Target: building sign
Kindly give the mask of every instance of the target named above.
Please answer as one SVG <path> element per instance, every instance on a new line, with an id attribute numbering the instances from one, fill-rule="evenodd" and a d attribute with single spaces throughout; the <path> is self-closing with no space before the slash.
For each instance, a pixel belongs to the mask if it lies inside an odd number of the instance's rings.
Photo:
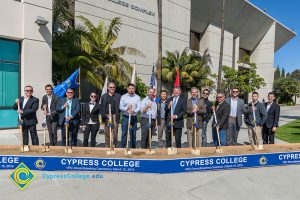
<path id="1" fill-rule="evenodd" d="M 116 4 L 118 4 L 129 9 L 134 10 L 138 12 L 140 12 L 151 16 L 155 16 L 155 13 L 147 9 L 145 9 L 139 6 L 137 6 L 133 4 L 129 4 L 128 2 L 120 0 L 107 0 Z"/>

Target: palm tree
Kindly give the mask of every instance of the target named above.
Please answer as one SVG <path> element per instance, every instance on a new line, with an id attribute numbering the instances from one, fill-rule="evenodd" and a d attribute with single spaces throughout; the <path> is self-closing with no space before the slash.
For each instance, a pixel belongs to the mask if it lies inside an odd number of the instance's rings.
<path id="1" fill-rule="evenodd" d="M 161 82 L 162 80 L 162 0 L 157 0 L 158 10 L 158 53 L 157 70 L 157 94 L 159 94 L 161 90 L 162 86 Z"/>
<path id="2" fill-rule="evenodd" d="M 217 90 L 219 91 L 221 86 L 222 72 L 222 64 L 223 58 L 224 42 L 224 20 L 225 16 L 224 18 L 225 8 L 225 0 L 222 0 L 222 4 L 221 17 L 221 38 L 220 51 L 219 62 L 218 73 Z"/>
<path id="3" fill-rule="evenodd" d="M 73 72 L 79 67 L 77 65 L 73 65 L 73 58 L 77 56 L 81 55 L 81 35 L 85 33 L 83 28 L 78 26 L 76 27 L 69 26 L 63 31 L 65 32 L 58 33 L 53 37 L 52 46 L 52 50 L 53 50 L 52 54 L 53 68 L 52 70 L 53 82 L 55 85 L 64 80 Z"/>
<path id="4" fill-rule="evenodd" d="M 77 65 L 81 67 L 82 76 L 84 77 L 98 89 L 102 89 L 106 75 L 115 81 L 116 81 L 118 85 L 125 86 L 129 81 L 132 69 L 130 65 L 122 56 L 126 54 L 129 55 L 135 55 L 144 57 L 144 54 L 137 49 L 125 46 L 115 47 L 114 48 L 114 44 L 117 40 L 121 25 L 120 18 L 113 18 L 110 23 L 107 27 L 102 20 L 98 25 L 94 26 L 88 19 L 82 16 L 78 16 L 82 21 L 84 25 L 85 32 L 81 36 L 81 55 L 76 56 L 72 59 L 72 63 Z"/>
<path id="5" fill-rule="evenodd" d="M 70 4 L 70 0 L 53 0 L 53 12 L 52 16 L 53 20 L 53 30 L 57 30 L 59 28 L 63 30 L 67 29 L 67 28 L 70 24 L 70 22 L 74 17 L 71 11 Z"/>
<path id="6" fill-rule="evenodd" d="M 193 52 L 188 53 L 189 49 L 186 47 L 180 55 L 178 51 L 172 52 L 166 50 L 166 57 L 163 57 L 163 61 L 162 76 L 163 81 L 167 83 L 173 83 L 175 79 L 177 67 L 180 71 L 180 78 L 181 86 L 184 91 L 194 86 L 200 88 L 207 86 L 213 86 L 213 81 L 208 78 L 211 72 L 210 68 L 208 64 L 210 61 L 209 55 L 208 55 L 206 50 L 203 55 L 204 56 L 200 56 Z"/>

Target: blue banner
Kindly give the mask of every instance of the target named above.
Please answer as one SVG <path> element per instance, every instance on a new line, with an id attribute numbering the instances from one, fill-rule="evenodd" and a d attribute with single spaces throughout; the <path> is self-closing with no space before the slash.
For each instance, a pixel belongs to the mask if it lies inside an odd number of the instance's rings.
<path id="1" fill-rule="evenodd" d="M 300 164 L 300 152 L 291 152 L 287 153 L 258 154 L 244 155 L 225 156 L 211 157 L 188 158 L 159 160 L 143 159 L 129 159 L 107 158 L 80 158 L 70 157 L 28 156 L 4 155 L 0 156 L 0 170 L 15 169 L 21 162 L 25 163 L 28 168 L 32 170 L 53 171 L 90 171 L 113 172 L 128 172 L 151 173 L 159 173 L 163 174 L 168 173 L 193 172 L 200 171 L 234 169 L 244 168 L 276 166 L 281 165 L 296 164 Z"/>

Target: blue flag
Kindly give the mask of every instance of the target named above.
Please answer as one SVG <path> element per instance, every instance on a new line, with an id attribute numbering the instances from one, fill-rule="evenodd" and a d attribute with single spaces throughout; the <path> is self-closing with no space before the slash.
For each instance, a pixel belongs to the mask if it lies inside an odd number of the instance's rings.
<path id="1" fill-rule="evenodd" d="M 77 69 L 67 80 L 53 88 L 53 90 L 54 94 L 55 94 L 60 97 L 64 97 L 65 94 L 68 88 L 70 88 L 74 89 L 78 87 L 79 85 L 76 81 L 77 78 L 79 74 L 79 69 Z"/>

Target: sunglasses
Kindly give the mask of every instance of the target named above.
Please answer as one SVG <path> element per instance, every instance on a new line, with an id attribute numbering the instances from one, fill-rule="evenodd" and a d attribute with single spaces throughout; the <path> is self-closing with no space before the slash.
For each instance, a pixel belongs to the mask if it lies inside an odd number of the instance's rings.
<path id="1" fill-rule="evenodd" d="M 33 92 L 33 90 L 24 90 L 27 92 Z"/>

